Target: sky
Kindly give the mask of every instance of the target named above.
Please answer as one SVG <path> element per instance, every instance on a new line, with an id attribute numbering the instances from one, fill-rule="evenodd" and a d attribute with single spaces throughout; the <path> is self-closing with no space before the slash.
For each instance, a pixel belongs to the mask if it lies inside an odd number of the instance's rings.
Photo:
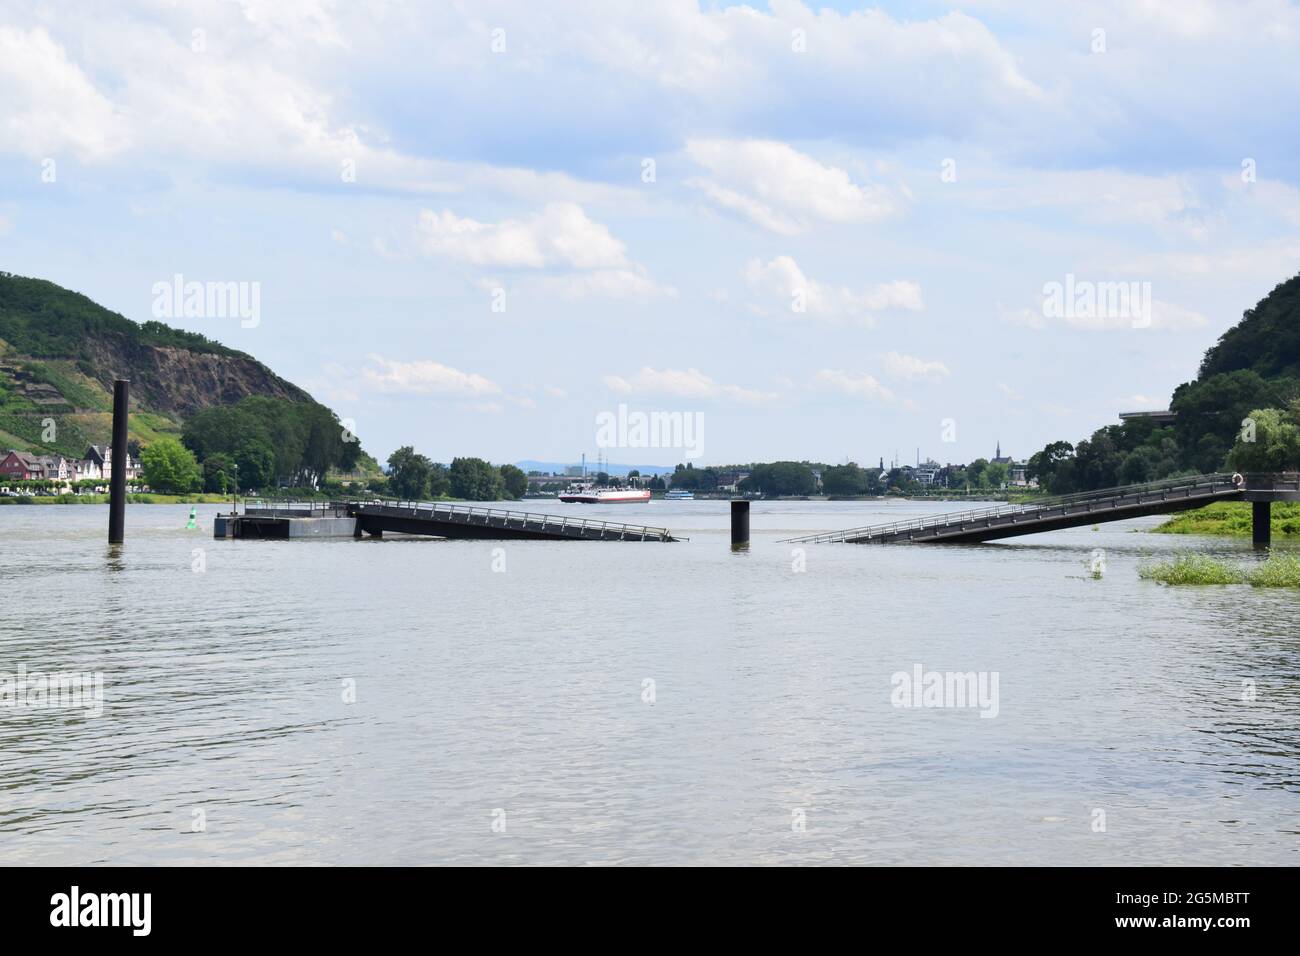
<path id="1" fill-rule="evenodd" d="M 1163 408 L 1216 338 L 1300 263 L 1300 6 L 1275 0 L 813 4 L 782 0 L 748 6 L 690 0 L 430 3 L 294 0 L 230 2 L 0 3 L 0 270 L 54 280 L 140 322 L 156 317 L 248 352 L 337 411 L 379 459 L 405 443 L 434 458 L 570 461 L 602 454 L 613 462 L 724 464 L 777 459 L 965 462 L 1001 450 L 1022 459 L 1054 439 L 1078 440 L 1127 410 Z M 256 291 L 257 311 L 162 314 L 174 280 Z M 663 429 L 599 431 L 622 408 L 623 421 L 658 415 Z"/>

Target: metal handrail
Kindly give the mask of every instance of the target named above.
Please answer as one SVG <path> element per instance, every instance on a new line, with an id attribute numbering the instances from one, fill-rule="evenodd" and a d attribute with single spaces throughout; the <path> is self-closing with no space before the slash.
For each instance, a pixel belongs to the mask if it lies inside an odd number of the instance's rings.
<path id="1" fill-rule="evenodd" d="M 833 543 L 851 538 L 876 537 L 995 518 L 1013 516 L 1041 516 L 1059 508 L 1063 514 L 1076 505 L 1122 500 L 1129 497 L 1141 498 L 1151 494 L 1178 491 L 1190 492 L 1203 486 L 1211 490 L 1224 486 L 1238 488 L 1231 474 L 1214 474 L 1185 477 L 1045 498 L 1030 502 L 921 517 L 909 520 L 786 539 L 784 543 Z"/>
<path id="2" fill-rule="evenodd" d="M 602 533 L 611 528 L 621 532 L 633 532 L 643 535 L 670 536 L 669 530 L 665 528 L 602 521 L 598 525 L 586 518 L 575 519 L 560 515 L 481 507 L 442 502 L 404 501 L 383 499 L 350 499 L 339 504 L 363 507 L 371 506 L 389 508 L 417 513 L 424 511 L 433 516 L 441 511 L 450 514 L 464 514 L 467 519 L 483 515 L 485 525 L 492 516 L 531 522 L 541 522 L 544 527 L 555 525 L 562 529 L 573 528 L 585 533 L 587 527 L 598 528 Z"/>

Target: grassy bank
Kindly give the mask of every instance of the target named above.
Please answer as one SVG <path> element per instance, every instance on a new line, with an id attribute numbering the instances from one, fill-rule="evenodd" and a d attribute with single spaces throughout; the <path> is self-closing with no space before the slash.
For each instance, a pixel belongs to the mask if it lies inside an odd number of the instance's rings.
<path id="1" fill-rule="evenodd" d="M 1300 588 L 1300 556 L 1289 554 L 1282 555 L 1272 554 L 1265 562 L 1249 567 L 1243 567 L 1206 556 L 1193 554 L 1179 556 L 1174 559 L 1141 566 L 1138 573 L 1141 578 L 1171 585 L 1207 585 L 1248 584 L 1255 587 L 1279 587 Z"/>
<path id="2" fill-rule="evenodd" d="M 1249 502 L 1219 502 L 1199 509 L 1176 514 L 1153 530 L 1158 533 L 1210 535 L 1238 537 L 1251 537 L 1251 507 Z M 1300 538 L 1300 503 L 1275 503 L 1271 507 L 1271 527 L 1273 538 Z"/>
<path id="3" fill-rule="evenodd" d="M 129 504 L 214 504 L 229 503 L 231 499 L 227 496 L 212 494 L 171 495 L 151 493 L 137 493 L 126 496 Z M 0 505 L 10 505 L 109 504 L 109 494 L 72 495 L 66 495 L 25 497 L 12 498 L 8 497 L 0 498 Z"/>

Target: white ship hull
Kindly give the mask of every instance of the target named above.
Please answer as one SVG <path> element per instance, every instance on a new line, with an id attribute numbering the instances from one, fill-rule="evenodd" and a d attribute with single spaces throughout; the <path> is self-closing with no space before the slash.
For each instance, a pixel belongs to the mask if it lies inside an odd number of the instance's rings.
<path id="1" fill-rule="evenodd" d="M 633 503 L 649 501 L 651 497 L 650 490 L 626 489 L 582 489 L 562 493 L 559 497 L 560 501 L 570 503 L 590 503 L 595 504 L 618 503 Z"/>

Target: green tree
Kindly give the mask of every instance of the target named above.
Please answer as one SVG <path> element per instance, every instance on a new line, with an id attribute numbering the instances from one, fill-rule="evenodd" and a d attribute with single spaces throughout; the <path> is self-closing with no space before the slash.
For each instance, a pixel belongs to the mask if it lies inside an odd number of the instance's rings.
<path id="1" fill-rule="evenodd" d="M 823 491 L 829 495 L 863 495 L 871 493 L 873 483 L 867 471 L 861 468 L 855 462 L 839 466 L 829 466 L 822 471 Z"/>
<path id="2" fill-rule="evenodd" d="M 1292 417 L 1278 409 L 1252 409 L 1246 417 L 1247 421 L 1229 455 L 1229 463 L 1236 470 L 1242 472 L 1276 472 L 1296 470 L 1300 465 L 1300 427 Z"/>
<path id="3" fill-rule="evenodd" d="M 447 467 L 440 463 L 432 463 L 430 473 L 430 488 L 429 493 L 431 497 L 436 498 L 445 497 L 451 494 L 450 478 Z"/>
<path id="4" fill-rule="evenodd" d="M 1170 407 L 1177 415 L 1174 427 L 1178 442 L 1183 451 L 1183 464 L 1200 472 L 1218 471 L 1235 441 L 1243 420 L 1252 409 L 1283 407 L 1297 394 L 1297 382 L 1290 378 L 1267 380 L 1254 370 L 1238 369 L 1181 385 L 1175 390 Z"/>
<path id="5" fill-rule="evenodd" d="M 713 468 L 697 469 L 691 464 L 677 464 L 671 482 L 673 488 L 681 490 L 688 490 L 711 491 L 716 489 L 718 484 L 718 471 Z"/>
<path id="6" fill-rule="evenodd" d="M 742 482 L 742 490 L 756 490 L 765 495 L 782 496 L 808 495 L 814 492 L 816 485 L 812 467 L 806 462 L 780 461 L 776 462 L 756 464 L 751 471 L 749 477 Z M 677 480 L 675 475 L 673 487 L 677 487 Z"/>
<path id="7" fill-rule="evenodd" d="M 388 457 L 388 487 L 390 492 L 397 497 L 408 500 L 421 500 L 430 496 L 431 492 L 433 463 L 426 456 L 416 453 L 413 447 L 408 445 L 398 449 Z"/>
<path id="8" fill-rule="evenodd" d="M 452 495 L 458 498 L 481 501 L 490 501 L 499 500 L 503 495 L 502 477 L 500 471 L 479 457 L 454 458 L 450 466 L 448 476 Z"/>
<path id="9" fill-rule="evenodd" d="M 232 456 L 221 453 L 217 453 L 210 456 L 203 461 L 203 483 L 205 492 L 225 494 L 236 488 L 235 468 Z"/>
<path id="10" fill-rule="evenodd" d="M 331 468 L 350 470 L 365 457 L 355 436 L 346 431 L 332 411 L 314 402 L 289 400 L 256 395 L 246 397 L 233 405 L 204 409 L 191 416 L 185 423 L 183 442 L 202 460 L 219 453 L 234 456 L 242 443 L 251 440 L 262 442 L 272 453 L 270 476 L 260 484 L 269 484 L 278 478 L 293 486 L 316 486 Z"/>
<path id="11" fill-rule="evenodd" d="M 1006 483 L 1008 479 L 1009 468 L 1007 464 L 998 462 L 989 462 L 982 475 L 982 480 L 985 487 L 992 490 L 1000 490 Z"/>
<path id="12" fill-rule="evenodd" d="M 183 494 L 199 490 L 202 486 L 202 477 L 196 457 L 175 438 L 160 438 L 143 449 L 141 455 L 144 481 L 154 490 L 166 493 Z"/>
<path id="13" fill-rule="evenodd" d="M 522 470 L 511 464 L 502 464 L 499 469 L 504 493 L 506 497 L 517 500 L 523 498 L 528 489 L 528 479 Z"/>
<path id="14" fill-rule="evenodd" d="M 261 438 L 249 438 L 239 443 L 234 454 L 239 490 L 244 491 L 254 491 L 273 487 L 275 478 L 275 453 L 270 444 Z"/>
<path id="15" fill-rule="evenodd" d="M 910 493 L 915 490 L 918 486 L 914 479 L 908 477 L 908 473 L 901 468 L 894 468 L 888 471 L 887 480 L 887 493 L 900 495 Z"/>

